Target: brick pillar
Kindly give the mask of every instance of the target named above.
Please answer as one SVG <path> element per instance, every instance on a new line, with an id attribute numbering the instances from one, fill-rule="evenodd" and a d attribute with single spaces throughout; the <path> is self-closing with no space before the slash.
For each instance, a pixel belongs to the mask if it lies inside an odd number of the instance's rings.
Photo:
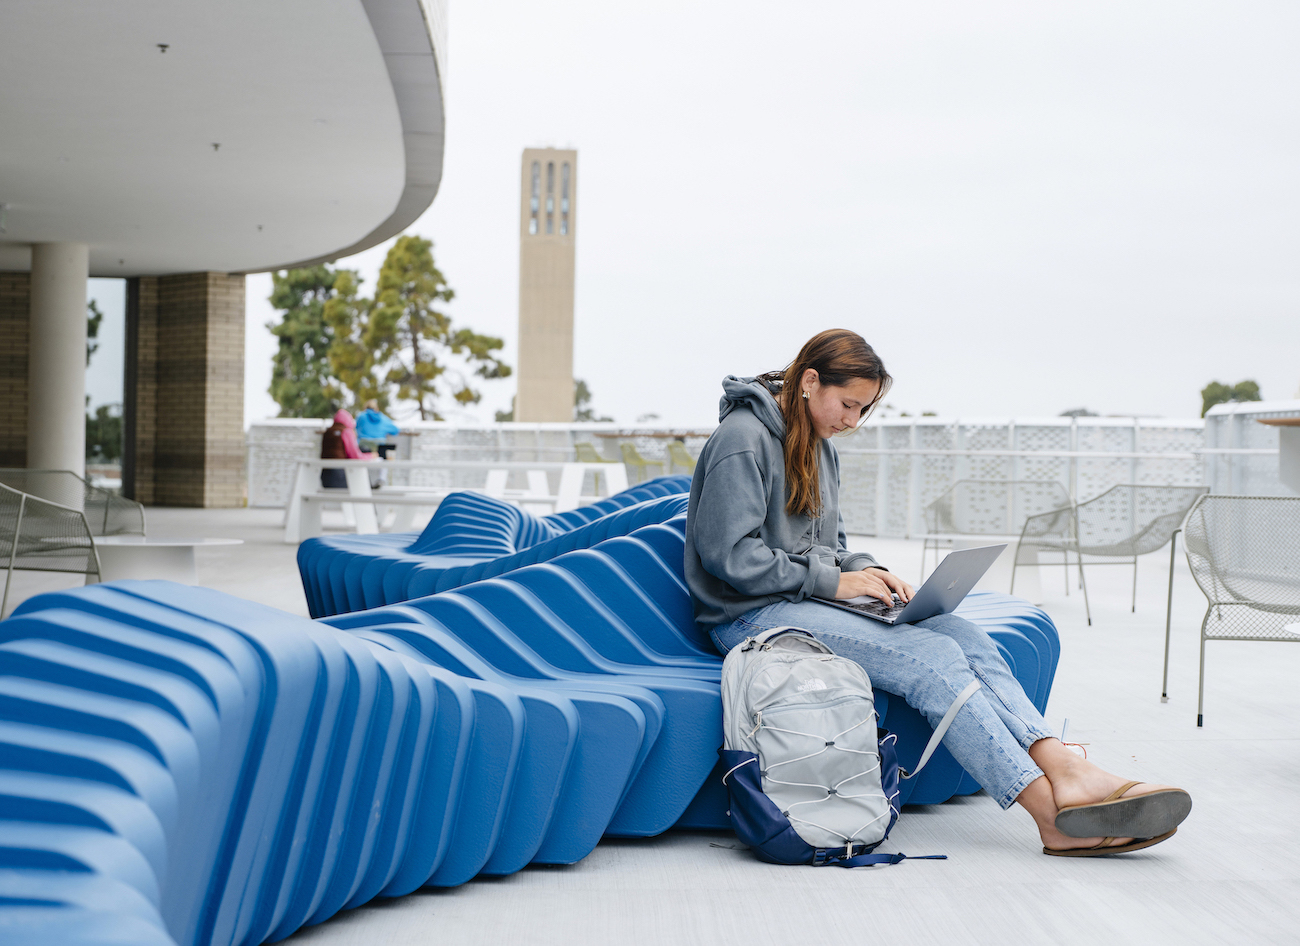
<path id="1" fill-rule="evenodd" d="M 124 495 L 146 505 L 154 505 L 154 458 L 157 400 L 158 316 L 158 279 L 152 276 L 127 279 L 124 372 L 122 490 Z"/>
<path id="2" fill-rule="evenodd" d="M 28 346 L 30 311 L 30 274 L 23 272 L 0 272 L 0 406 L 0 467 L 26 468 L 27 458 L 28 364 Z"/>
<path id="3" fill-rule="evenodd" d="M 128 283 L 124 485 L 137 500 L 147 504 L 206 507 L 232 507 L 244 505 L 243 357 L 244 345 L 244 277 L 217 273 L 135 278 Z"/>

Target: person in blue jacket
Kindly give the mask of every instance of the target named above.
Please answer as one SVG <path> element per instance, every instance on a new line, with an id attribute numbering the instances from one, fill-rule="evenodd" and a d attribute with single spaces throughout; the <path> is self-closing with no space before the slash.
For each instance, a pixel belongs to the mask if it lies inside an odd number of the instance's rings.
<path id="1" fill-rule="evenodd" d="M 377 401 L 372 399 L 366 402 L 365 410 L 356 416 L 356 428 L 360 449 L 365 452 L 375 452 L 379 444 L 386 442 L 388 438 L 399 433 L 399 428 L 393 421 L 379 410 Z"/>
<path id="2" fill-rule="evenodd" d="M 379 454 L 381 459 L 387 459 L 387 450 L 380 451 L 380 445 L 387 446 L 388 438 L 399 433 L 399 428 L 391 419 L 378 410 L 378 400 L 371 399 L 365 404 L 366 409 L 356 416 L 356 431 L 361 451 Z M 387 480 L 387 471 L 382 469 L 370 474 L 371 488 L 380 488 Z"/>
<path id="3" fill-rule="evenodd" d="M 1018 803 L 1035 818 L 1046 855 L 1097 856 L 1139 850 L 1169 838 L 1191 809 L 1190 795 L 1179 789 L 1127 781 L 1081 758 L 1055 738 L 985 631 L 955 614 L 944 614 L 909 625 L 886 625 L 815 600 L 873 596 L 888 604 L 911 599 L 913 588 L 864 552 L 849 552 L 839 504 L 839 463 L 832 436 L 855 429 L 884 395 L 892 380 L 874 350 L 855 332 L 829 329 L 813 337 L 784 371 L 724 380 L 719 424 L 698 458 L 689 498 L 684 567 L 697 618 L 722 654 L 765 629 L 789 625 L 807 629 L 840 655 L 859 662 L 877 687 L 902 697 L 936 726 L 958 694 L 977 678 L 982 688 L 961 708 L 943 741 L 955 758 L 1005 810 Z M 1078 837 L 1081 824 L 1099 836 Z"/>

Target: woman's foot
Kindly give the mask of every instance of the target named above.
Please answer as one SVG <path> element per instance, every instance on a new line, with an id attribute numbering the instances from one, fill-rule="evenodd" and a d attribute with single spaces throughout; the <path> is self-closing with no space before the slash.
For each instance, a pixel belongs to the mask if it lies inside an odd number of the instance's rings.
<path id="1" fill-rule="evenodd" d="M 1076 838 L 1065 835 L 1055 827 L 1055 820 L 1059 810 L 1054 800 L 1052 785 L 1047 777 L 1039 777 L 1029 784 L 1017 799 L 1017 803 L 1026 809 L 1033 817 L 1038 828 L 1044 849 L 1070 850 L 1096 847 L 1106 840 L 1104 837 Z M 1131 838 L 1116 838 L 1106 846 L 1120 846 L 1135 840 Z"/>
<path id="2" fill-rule="evenodd" d="M 1056 851 L 1065 850 L 1078 850 L 1100 848 L 1106 841 L 1105 847 L 1123 847 L 1137 840 L 1133 838 L 1112 838 L 1108 839 L 1103 837 L 1085 838 L 1075 838 L 1063 834 L 1053 826 L 1040 825 L 1040 835 L 1045 849 Z"/>
<path id="3" fill-rule="evenodd" d="M 1114 775 L 1079 757 L 1056 739 L 1044 739 L 1034 744 L 1029 751 L 1030 757 L 1042 768 L 1050 783 L 1054 802 L 1058 810 L 1101 802 L 1128 783 L 1127 779 Z M 1156 791 L 1169 791 L 1172 786 L 1138 783 L 1125 792 L 1123 797 L 1130 798 Z"/>
<path id="4" fill-rule="evenodd" d="M 1043 846 L 1043 854 L 1066 857 L 1093 857 L 1127 853 L 1145 849 L 1165 841 L 1177 832 L 1177 827 L 1168 831 L 1156 836 L 1138 839 L 1125 843 L 1113 838 L 1106 838 L 1099 844 L 1083 848 L 1055 848 Z"/>
<path id="5" fill-rule="evenodd" d="M 1181 789 L 1126 780 L 1076 756 L 1055 739 L 1039 740 L 1030 750 L 1030 754 L 1044 771 L 1049 782 L 1056 813 L 1044 838 L 1044 847 L 1064 849 L 1098 846 L 1123 847 L 1137 840 L 1168 836 L 1187 816 L 1191 808 L 1191 797 Z M 1040 832 L 1046 827 L 1040 819 Z"/>

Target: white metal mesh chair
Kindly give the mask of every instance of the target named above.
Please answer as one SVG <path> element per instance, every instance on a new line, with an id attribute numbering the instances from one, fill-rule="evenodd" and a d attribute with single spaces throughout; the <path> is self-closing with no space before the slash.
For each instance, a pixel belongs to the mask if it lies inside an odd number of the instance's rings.
<path id="1" fill-rule="evenodd" d="M 1205 495 L 1192 508 L 1184 528 L 1186 553 L 1194 579 L 1207 598 L 1207 609 L 1201 625 L 1197 725 L 1202 726 L 1206 642 L 1210 640 L 1261 641 L 1300 641 L 1300 497 L 1266 497 Z M 1168 670 L 1168 645 L 1165 660 L 1166 681 Z"/>
<path id="2" fill-rule="evenodd" d="M 1133 566 L 1131 610 L 1136 611 L 1137 558 L 1158 549 L 1171 541 L 1197 498 L 1209 490 L 1203 486 L 1130 485 L 1115 486 L 1096 497 L 1069 509 L 1057 510 L 1030 517 L 1025 523 L 1013 563 L 1013 589 L 1015 569 L 1036 563 L 1028 553 L 1045 550 L 1062 552 L 1067 560 L 1070 552 L 1076 553 L 1088 624 L 1091 619 L 1084 568 L 1083 555 L 1126 560 L 1087 563 L 1091 565 L 1121 564 Z"/>
<path id="3" fill-rule="evenodd" d="M 87 518 L 81 510 L 43 499 L 0 484 L 0 559 L 7 567 L 4 593 L 0 600 L 0 618 L 5 613 L 13 572 L 17 570 L 61 572 L 100 576 L 99 558 Z"/>
<path id="4" fill-rule="evenodd" d="M 64 470 L 36 470 L 5 468 L 0 470 L 0 483 L 31 496 L 83 511 L 88 525 L 93 535 L 100 536 L 127 534 L 145 535 L 145 519 L 144 508 L 141 504 L 110 491 L 94 486 L 73 472 Z"/>
<path id="5" fill-rule="evenodd" d="M 1020 535 L 1027 518 L 1051 510 L 1070 507 L 1070 497 L 1065 487 L 1057 481 L 1001 480 L 978 480 L 968 479 L 959 481 L 923 509 L 928 533 L 924 536 L 921 578 L 924 582 L 927 553 L 933 547 L 937 567 L 941 543 L 962 536 L 998 536 L 1012 538 Z"/>

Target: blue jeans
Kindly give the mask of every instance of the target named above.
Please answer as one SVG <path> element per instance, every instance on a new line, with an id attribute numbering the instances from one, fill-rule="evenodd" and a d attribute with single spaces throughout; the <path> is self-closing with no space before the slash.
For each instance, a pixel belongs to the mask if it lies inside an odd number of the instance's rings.
<path id="1" fill-rule="evenodd" d="M 811 600 L 775 603 L 746 613 L 729 625 L 716 625 L 710 632 L 716 647 L 724 654 L 746 638 L 770 628 L 788 625 L 809 630 L 838 654 L 862 665 L 874 686 L 902 697 L 935 727 L 957 695 L 976 677 L 983 685 L 958 713 L 942 742 L 953 756 L 1005 810 L 1032 781 L 1043 774 L 1026 752 L 1036 741 L 1053 736 L 987 633 L 967 620 L 947 613 L 910 625 L 888 625 Z"/>

